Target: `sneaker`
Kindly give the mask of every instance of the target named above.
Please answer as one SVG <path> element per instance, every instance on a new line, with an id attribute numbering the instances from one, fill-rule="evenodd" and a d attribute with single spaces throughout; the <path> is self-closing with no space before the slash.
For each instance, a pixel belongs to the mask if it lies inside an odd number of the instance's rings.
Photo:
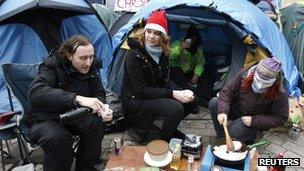
<path id="1" fill-rule="evenodd" d="M 32 144 L 27 142 L 27 147 L 29 151 L 33 151 L 39 148 L 40 146 L 36 144 Z"/>

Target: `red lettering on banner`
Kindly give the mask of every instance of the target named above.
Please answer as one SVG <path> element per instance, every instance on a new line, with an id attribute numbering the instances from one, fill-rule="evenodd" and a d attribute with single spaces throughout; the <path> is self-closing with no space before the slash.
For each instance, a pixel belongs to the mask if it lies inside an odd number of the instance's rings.
<path id="1" fill-rule="evenodd" d="M 116 0 L 115 9 L 115 11 L 136 11 L 140 8 L 146 5 L 150 0 Z"/>
<path id="2" fill-rule="evenodd" d="M 117 0 L 116 3 L 117 5 L 116 6 L 120 8 L 123 8 L 123 1 L 121 0 Z"/>
<path id="3" fill-rule="evenodd" d="M 133 0 L 133 4 L 131 4 L 135 7 L 142 7 L 144 3 L 143 2 L 142 0 Z"/>
<path id="4" fill-rule="evenodd" d="M 127 9 L 131 9 L 132 7 L 132 0 L 125 0 L 125 8 Z"/>

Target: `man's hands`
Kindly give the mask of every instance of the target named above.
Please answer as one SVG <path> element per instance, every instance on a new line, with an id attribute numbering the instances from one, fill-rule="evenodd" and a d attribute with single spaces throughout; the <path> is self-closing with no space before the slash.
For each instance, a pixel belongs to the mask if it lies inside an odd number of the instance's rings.
<path id="1" fill-rule="evenodd" d="M 113 116 L 113 112 L 109 107 L 109 105 L 105 104 L 102 103 L 98 98 L 86 97 L 78 95 L 76 95 L 76 101 L 80 106 L 87 107 L 93 110 L 92 113 L 96 113 L 103 118 L 103 121 L 108 121 L 112 120 Z"/>
<path id="2" fill-rule="evenodd" d="M 96 98 L 86 97 L 78 95 L 76 95 L 76 100 L 77 104 L 81 105 L 79 106 L 87 107 L 93 110 L 92 113 L 97 113 L 100 109 L 101 111 L 102 107 L 103 103 L 98 99 Z"/>
<path id="3" fill-rule="evenodd" d="M 223 125 L 225 123 L 227 126 L 227 114 L 223 113 L 219 113 L 217 117 L 217 119 L 220 125 Z"/>
<path id="4" fill-rule="evenodd" d="M 99 117 L 100 115 L 103 119 L 103 121 L 108 122 L 106 121 L 111 121 L 113 117 L 113 111 L 110 109 L 108 104 L 103 104 L 103 105 L 102 109 L 97 112 Z"/>
<path id="5" fill-rule="evenodd" d="M 186 89 L 188 90 L 173 90 L 173 96 L 174 98 L 182 103 L 189 103 L 193 101 L 194 99 L 194 93 L 190 90 Z"/>

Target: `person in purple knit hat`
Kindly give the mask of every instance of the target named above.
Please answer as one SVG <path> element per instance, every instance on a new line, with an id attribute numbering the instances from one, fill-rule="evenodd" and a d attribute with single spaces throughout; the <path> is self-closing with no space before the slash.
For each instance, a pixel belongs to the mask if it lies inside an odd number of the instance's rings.
<path id="1" fill-rule="evenodd" d="M 223 129 L 221 125 L 227 121 L 228 118 L 231 121 L 228 127 L 229 132 L 232 138 L 236 139 L 248 144 L 253 142 L 256 137 L 263 131 L 276 127 L 282 126 L 288 120 L 288 96 L 286 91 L 283 87 L 282 66 L 281 62 L 274 58 L 266 58 L 261 60 L 258 64 L 246 69 L 240 70 L 238 74 L 226 84 L 219 94 L 219 97 L 214 97 L 209 103 L 209 108 L 218 139 L 224 137 Z"/>

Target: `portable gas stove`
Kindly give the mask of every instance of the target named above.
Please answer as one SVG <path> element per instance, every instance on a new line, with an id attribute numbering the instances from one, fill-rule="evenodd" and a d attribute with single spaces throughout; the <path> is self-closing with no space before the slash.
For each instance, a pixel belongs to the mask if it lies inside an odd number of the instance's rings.
<path id="1" fill-rule="evenodd" d="M 250 171 L 250 157 L 248 154 L 247 156 L 242 164 L 236 165 L 228 165 L 223 163 L 216 159 L 214 155 L 211 150 L 212 150 L 210 145 L 208 145 L 201 165 L 201 171 L 211 171 L 215 170 L 222 171 Z"/>

